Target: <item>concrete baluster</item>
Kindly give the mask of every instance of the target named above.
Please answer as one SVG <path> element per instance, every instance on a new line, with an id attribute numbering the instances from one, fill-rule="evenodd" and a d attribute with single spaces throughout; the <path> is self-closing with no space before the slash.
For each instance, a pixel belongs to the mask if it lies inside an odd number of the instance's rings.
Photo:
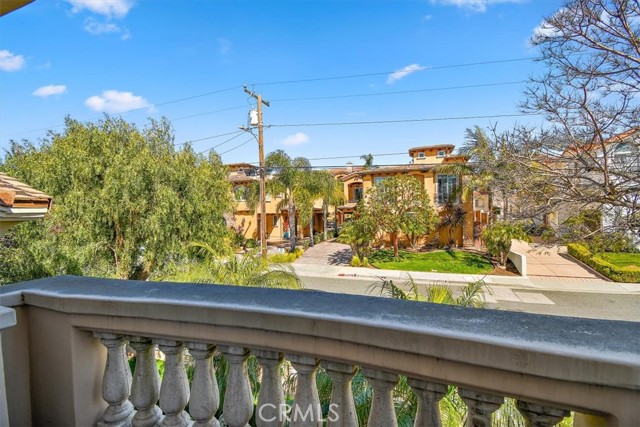
<path id="1" fill-rule="evenodd" d="M 329 410 L 327 417 L 327 427 L 358 427 L 358 422 L 351 384 L 352 380 L 356 373 L 356 366 L 334 362 L 322 362 L 322 365 L 332 379 L 333 385 Z"/>
<path id="2" fill-rule="evenodd" d="M 465 403 L 468 409 L 466 427 L 491 427 L 491 416 L 504 402 L 504 398 L 500 396 L 496 396 L 491 394 L 478 392 L 471 390 L 459 388 L 458 393 Z"/>
<path id="3" fill-rule="evenodd" d="M 132 427 L 154 427 L 160 424 L 162 417 L 162 412 L 156 403 L 159 397 L 160 380 L 155 358 L 155 346 L 150 339 L 142 337 L 130 337 L 130 345 L 136 352 L 136 361 L 131 392 L 131 401 L 137 411 L 132 420 Z"/>
<path id="4" fill-rule="evenodd" d="M 277 352 L 256 350 L 254 353 L 262 368 L 262 375 L 258 397 L 256 412 L 256 425 L 259 427 L 283 427 L 286 420 L 286 412 L 280 367 L 283 360 L 283 354 Z"/>
<path id="5" fill-rule="evenodd" d="M 527 421 L 527 425 L 530 427 L 551 427 L 556 425 L 566 417 L 570 415 L 570 411 L 536 404 L 518 400 L 517 405 L 518 409 L 523 416 Z"/>
<path id="6" fill-rule="evenodd" d="M 98 426 L 130 426 L 133 415 L 134 408 L 131 402 L 128 400 L 130 392 L 132 378 L 126 355 L 126 347 L 127 341 L 123 336 L 111 333 L 94 333 L 94 336 L 98 337 L 103 345 L 107 348 L 107 359 L 102 384 L 102 396 L 108 405 Z"/>
<path id="7" fill-rule="evenodd" d="M 443 399 L 447 392 L 447 386 L 442 384 L 435 383 L 409 378 L 408 383 L 416 394 L 418 399 L 418 406 L 415 420 L 414 427 L 441 427 L 442 424 L 439 406 L 439 401 Z"/>
<path id="8" fill-rule="evenodd" d="M 368 427 L 397 427 L 397 421 L 393 401 L 392 392 L 398 381 L 398 375 L 376 370 L 363 368 L 362 371 L 373 389 L 373 393 L 370 412 L 368 422 Z"/>
<path id="9" fill-rule="evenodd" d="M 251 388 L 247 370 L 247 360 L 249 356 L 249 350 L 245 348 L 232 346 L 219 346 L 219 350 L 223 353 L 228 363 L 228 367 L 227 382 L 223 407 L 223 413 L 224 423 L 230 427 L 247 427 L 253 412 L 253 404 Z"/>
<path id="10" fill-rule="evenodd" d="M 213 363 L 213 357 L 215 350 L 215 346 L 203 343 L 188 343 L 187 346 L 191 355 L 195 360 L 195 366 L 191 389 L 189 405 L 189 413 L 195 420 L 193 427 L 220 427 L 219 421 L 214 417 L 219 407 L 219 391 Z"/>
<path id="11" fill-rule="evenodd" d="M 322 427 L 322 413 L 316 383 L 316 373 L 319 366 L 319 361 L 312 357 L 293 355 L 286 356 L 290 361 L 297 374 L 296 390 L 293 405 L 289 416 L 290 420 L 290 427 Z"/>
<path id="12" fill-rule="evenodd" d="M 189 386 L 184 361 L 184 345 L 180 342 L 170 340 L 158 339 L 156 342 L 159 348 L 165 355 L 165 368 L 160 391 L 160 406 L 165 415 L 161 425 L 167 427 L 186 427 L 190 425 L 190 417 L 184 409 L 189 401 Z"/>

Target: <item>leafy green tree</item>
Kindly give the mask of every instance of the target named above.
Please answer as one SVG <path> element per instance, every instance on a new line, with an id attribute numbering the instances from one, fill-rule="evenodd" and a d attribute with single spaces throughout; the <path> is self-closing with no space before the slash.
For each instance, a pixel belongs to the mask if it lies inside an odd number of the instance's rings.
<path id="1" fill-rule="evenodd" d="M 430 204 L 424 204 L 419 206 L 419 209 L 411 214 L 406 216 L 405 220 L 401 225 L 401 230 L 408 238 L 412 248 L 417 248 L 418 240 L 422 237 L 428 235 L 437 229 L 438 223 L 438 217 Z"/>
<path id="2" fill-rule="evenodd" d="M 362 200 L 356 207 L 357 217 L 351 220 L 344 225 L 338 237 L 338 241 L 342 243 L 349 244 L 353 252 L 360 260 L 364 260 L 368 255 L 372 242 L 375 238 L 378 229 L 377 224 L 373 217 L 368 212 Z"/>
<path id="3" fill-rule="evenodd" d="M 428 195 L 422 184 L 412 176 L 400 176 L 386 178 L 372 189 L 366 197 L 366 208 L 370 216 L 374 218 L 380 230 L 390 235 L 394 251 L 394 256 L 398 257 L 398 236 L 407 223 L 411 222 L 414 216 L 424 216 L 426 224 L 431 224 L 435 215 L 430 203 Z"/>
<path id="4" fill-rule="evenodd" d="M 171 125 L 165 120 L 151 120 L 142 131 L 123 120 L 106 116 L 101 121 L 83 123 L 67 117 L 62 133 L 50 132 L 47 139 L 38 144 L 13 142 L 0 169 L 46 192 L 53 197 L 54 203 L 49 216 L 43 221 L 25 224 L 14 229 L 15 249 L 29 254 L 47 275 L 68 273 L 116 277 L 124 279 L 143 279 L 175 260 L 188 256 L 188 242 L 197 238 L 211 243 L 216 250 L 225 252 L 230 234 L 223 215 L 232 210 L 231 188 L 226 179 L 226 170 L 215 153 L 205 157 L 194 152 L 188 144 L 176 150 Z"/>
<path id="5" fill-rule="evenodd" d="M 303 174 L 309 171 L 311 167 L 309 161 L 303 157 L 292 158 L 282 150 L 277 150 L 268 154 L 265 160 L 265 166 L 274 172 L 273 177 L 267 183 L 268 191 L 272 194 L 283 194 L 280 208 L 287 206 L 288 211 L 290 240 L 291 242 L 291 252 L 295 251 L 297 233 L 296 214 L 296 203 L 297 199 L 304 190 L 304 183 Z"/>
<path id="6" fill-rule="evenodd" d="M 529 241 L 529 238 L 521 225 L 517 223 L 501 221 L 493 223 L 484 230 L 482 234 L 482 237 L 488 250 L 491 255 L 499 257 L 500 263 L 503 267 L 506 266 L 507 256 L 510 250 L 512 243 L 512 239 L 519 239 Z"/>

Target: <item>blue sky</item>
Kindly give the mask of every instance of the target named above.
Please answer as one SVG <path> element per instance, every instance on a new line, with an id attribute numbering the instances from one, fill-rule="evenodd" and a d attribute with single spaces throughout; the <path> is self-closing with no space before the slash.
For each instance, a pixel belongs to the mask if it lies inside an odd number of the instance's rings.
<path id="1" fill-rule="evenodd" d="M 478 117 L 517 114 L 524 86 L 521 82 L 541 71 L 541 65 L 528 59 L 538 54 L 527 42 L 541 21 L 561 6 L 561 0 L 350 0 L 346 1 L 140 0 L 39 0 L 0 19 L 0 150 L 5 150 L 10 139 L 28 139 L 34 141 L 45 136 L 45 129 L 61 130 L 65 115 L 81 120 L 98 119 L 104 111 L 143 126 L 147 117 L 172 119 L 178 144 L 191 140 L 199 152 L 216 145 L 225 162 L 257 162 L 257 143 L 247 133 L 208 138 L 233 132 L 246 123 L 247 112 L 256 103 L 241 90 L 244 83 L 272 103 L 264 112 L 266 153 L 280 148 L 292 155 L 314 158 L 356 156 L 351 159 L 313 160 L 312 164 L 331 166 L 362 162 L 358 156 L 372 152 L 376 164 L 406 163 L 409 155 L 375 156 L 388 153 L 406 153 L 409 147 L 443 143 L 461 145 L 467 127 L 496 123 L 503 129 L 516 123 L 543 124 L 541 117 Z M 448 120 L 308 126 L 312 124 L 394 121 L 444 118 Z"/>

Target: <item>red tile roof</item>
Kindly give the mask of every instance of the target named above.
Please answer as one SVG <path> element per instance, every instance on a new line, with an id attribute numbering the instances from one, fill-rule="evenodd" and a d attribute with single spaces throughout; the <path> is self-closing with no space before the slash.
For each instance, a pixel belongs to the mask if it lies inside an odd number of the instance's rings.
<path id="1" fill-rule="evenodd" d="M 8 207 L 12 207 L 49 206 L 52 198 L 44 193 L 29 186 L 5 174 L 0 172 L 0 205 Z"/>

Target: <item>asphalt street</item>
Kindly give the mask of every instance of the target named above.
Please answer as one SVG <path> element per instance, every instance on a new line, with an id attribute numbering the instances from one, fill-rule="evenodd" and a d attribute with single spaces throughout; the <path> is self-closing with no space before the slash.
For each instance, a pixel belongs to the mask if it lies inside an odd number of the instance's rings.
<path id="1" fill-rule="evenodd" d="M 587 293 L 525 289 L 511 289 L 490 284 L 485 291 L 485 308 L 562 316 L 631 321 L 640 322 L 640 294 L 621 294 Z M 375 279 L 313 277 L 305 276 L 300 278 L 308 289 L 339 293 L 379 296 L 379 292 L 370 286 L 375 283 Z M 450 285 L 456 294 L 461 286 Z M 426 284 L 422 283 L 423 289 Z"/>

